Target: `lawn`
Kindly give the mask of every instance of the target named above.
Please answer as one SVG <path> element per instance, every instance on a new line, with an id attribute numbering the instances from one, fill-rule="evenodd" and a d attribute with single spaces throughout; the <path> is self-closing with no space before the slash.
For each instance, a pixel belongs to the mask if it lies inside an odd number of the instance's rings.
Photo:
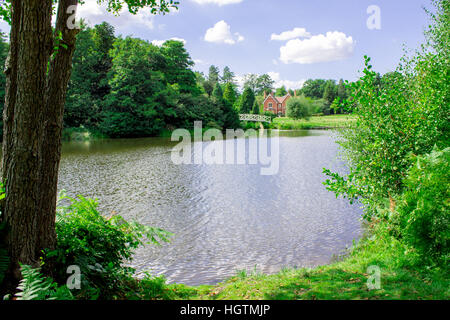
<path id="1" fill-rule="evenodd" d="M 273 119 L 272 127 L 276 129 L 285 130 L 315 129 L 325 129 L 340 128 L 347 127 L 350 123 L 356 119 L 353 115 L 329 115 L 327 116 L 313 116 L 307 120 L 303 119 L 299 120 L 295 120 L 291 118 L 283 117 Z"/>

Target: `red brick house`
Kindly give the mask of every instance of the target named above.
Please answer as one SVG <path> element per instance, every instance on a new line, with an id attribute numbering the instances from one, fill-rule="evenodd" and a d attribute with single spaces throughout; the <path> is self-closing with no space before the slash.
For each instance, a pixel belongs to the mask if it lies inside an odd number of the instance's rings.
<path id="1" fill-rule="evenodd" d="M 264 105 L 264 112 L 271 112 L 279 116 L 285 116 L 286 114 L 286 105 L 288 100 L 292 97 L 289 93 L 286 95 L 282 97 L 277 97 L 272 93 L 268 94 L 267 96 L 265 92 L 265 97 L 263 105 Z"/>

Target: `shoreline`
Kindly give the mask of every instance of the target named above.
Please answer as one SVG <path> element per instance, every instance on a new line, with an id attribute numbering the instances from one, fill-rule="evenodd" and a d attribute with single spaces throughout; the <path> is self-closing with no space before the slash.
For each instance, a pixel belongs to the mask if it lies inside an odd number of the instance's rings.
<path id="1" fill-rule="evenodd" d="M 329 115 L 325 116 L 314 116 L 307 120 L 296 120 L 288 118 L 274 118 L 270 124 L 266 124 L 265 129 L 271 130 L 288 131 L 311 130 L 334 130 L 345 129 L 355 118 L 350 115 Z M 121 137 L 113 138 L 104 136 L 97 132 L 94 132 L 86 128 L 63 128 L 62 141 L 65 142 L 80 142 L 101 140 L 108 139 L 114 140 L 119 139 L 153 138 L 169 138 L 174 130 L 166 129 L 159 134 L 154 136 L 136 137 Z M 248 123 L 244 122 L 240 122 L 243 124 L 242 129 L 248 129 Z M 203 128 L 204 131 L 210 128 Z"/>
<path id="2" fill-rule="evenodd" d="M 343 300 L 440 300 L 449 299 L 450 295 L 448 290 L 449 280 L 437 270 L 425 270 L 407 264 L 403 259 L 402 253 L 405 249 L 399 241 L 393 238 L 383 238 L 385 224 L 379 223 L 349 248 L 345 254 L 336 257 L 336 261 L 310 268 L 283 268 L 280 272 L 273 274 L 266 274 L 255 272 L 241 271 L 226 280 L 215 285 L 207 285 L 191 286 L 178 283 L 162 285 L 157 299 L 162 300 Z M 380 270 L 380 287 L 371 287 L 373 277 L 377 274 L 373 270 Z M 155 277 L 151 282 L 157 279 L 161 282 L 164 277 Z"/>

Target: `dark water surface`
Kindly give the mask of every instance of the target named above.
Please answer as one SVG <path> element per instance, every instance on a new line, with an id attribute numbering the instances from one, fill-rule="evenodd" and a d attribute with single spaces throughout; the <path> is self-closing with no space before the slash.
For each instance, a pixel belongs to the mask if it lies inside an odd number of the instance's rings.
<path id="1" fill-rule="evenodd" d="M 275 273 L 286 267 L 313 266 L 328 263 L 335 254 L 339 254 L 361 235 L 360 208 L 356 205 L 350 206 L 346 200 L 337 199 L 333 193 L 327 191 L 321 183 L 326 179 L 322 172 L 324 167 L 336 170 L 344 170 L 342 164 L 336 160 L 337 148 L 330 131 L 300 131 L 296 132 L 280 132 L 280 167 L 278 175 L 262 176 L 258 165 L 174 165 L 171 160 L 171 150 L 175 144 L 164 138 L 153 138 L 126 140 L 110 140 L 94 142 L 73 142 L 64 144 L 60 173 L 59 189 L 65 189 L 70 196 L 82 195 L 99 199 L 101 212 L 108 216 L 113 210 L 127 219 L 134 219 L 143 224 L 160 227 L 174 233 L 171 243 L 159 247 L 147 246 L 137 251 L 132 266 L 140 272 L 148 271 L 155 275 L 165 274 L 169 282 L 177 282 L 191 285 L 214 284 L 236 274 L 236 270 L 257 270 L 266 273 Z"/>

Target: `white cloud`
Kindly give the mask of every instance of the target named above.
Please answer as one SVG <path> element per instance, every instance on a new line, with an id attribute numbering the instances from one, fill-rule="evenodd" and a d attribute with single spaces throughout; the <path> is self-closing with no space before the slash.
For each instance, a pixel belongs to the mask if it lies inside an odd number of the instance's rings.
<path id="1" fill-rule="evenodd" d="M 277 88 L 284 86 L 288 89 L 298 89 L 302 88 L 304 83 L 305 83 L 306 79 L 304 79 L 297 81 L 287 80 L 283 80 L 278 72 L 270 72 L 266 73 L 275 81 L 274 87 Z"/>
<path id="2" fill-rule="evenodd" d="M 307 32 L 305 28 L 295 28 L 292 30 L 283 32 L 280 34 L 275 34 L 275 33 L 271 35 L 271 40 L 284 41 L 296 38 L 311 38 L 311 33 Z"/>
<path id="3" fill-rule="evenodd" d="M 280 60 L 286 64 L 290 63 L 309 64 L 321 62 L 325 62 L 342 60 L 348 58 L 353 54 L 355 43 L 351 36 L 347 36 L 341 32 L 336 31 L 332 32 L 327 32 L 326 35 L 320 34 L 304 40 L 296 39 L 288 41 L 286 45 L 280 48 Z"/>
<path id="4" fill-rule="evenodd" d="M 221 6 L 232 4 L 240 3 L 244 0 L 191 0 L 201 5 L 210 4 L 215 4 Z"/>
<path id="5" fill-rule="evenodd" d="M 174 37 L 166 40 L 154 40 L 151 42 L 153 45 L 161 47 L 166 41 L 170 40 L 179 41 L 183 43 L 184 45 L 186 44 L 186 40 L 181 38 Z"/>
<path id="6" fill-rule="evenodd" d="M 218 22 L 211 28 L 207 30 L 203 40 L 214 43 L 223 43 L 232 45 L 238 42 L 244 41 L 245 38 L 237 32 L 233 35 L 231 32 L 231 27 L 223 20 Z"/>
<path id="7" fill-rule="evenodd" d="M 267 72 L 267 73 L 275 82 L 273 87 L 278 88 L 284 86 L 288 89 L 301 89 L 306 81 L 306 79 L 302 79 L 297 81 L 291 80 L 286 80 L 281 78 L 280 73 L 276 72 Z M 235 77 L 235 81 L 241 91 L 242 90 L 246 81 L 246 76 L 248 75 L 236 75 Z"/>

